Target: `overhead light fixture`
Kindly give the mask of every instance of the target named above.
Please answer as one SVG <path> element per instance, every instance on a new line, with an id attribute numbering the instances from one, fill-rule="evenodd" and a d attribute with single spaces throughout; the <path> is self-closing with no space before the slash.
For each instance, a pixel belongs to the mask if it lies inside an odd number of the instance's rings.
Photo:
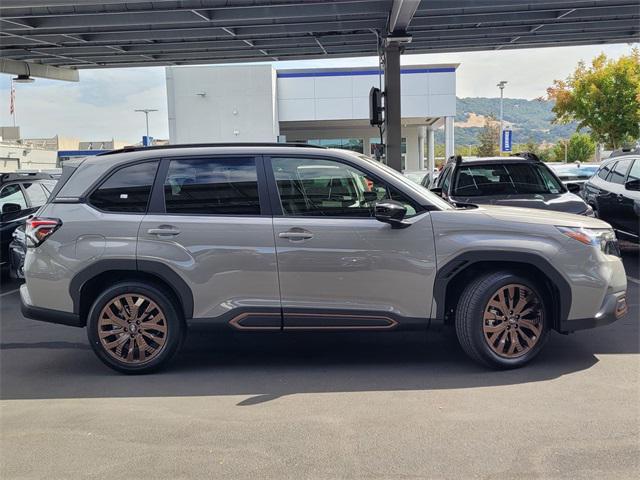
<path id="1" fill-rule="evenodd" d="M 396 43 L 403 44 L 411 43 L 412 39 L 412 35 L 401 35 L 393 36 L 393 35 L 385 38 L 385 43 L 388 45 L 392 43 Z"/>
<path id="2" fill-rule="evenodd" d="M 11 80 L 16 83 L 31 83 L 35 81 L 35 79 L 31 77 L 27 74 L 21 74 L 16 77 L 15 77 Z"/>

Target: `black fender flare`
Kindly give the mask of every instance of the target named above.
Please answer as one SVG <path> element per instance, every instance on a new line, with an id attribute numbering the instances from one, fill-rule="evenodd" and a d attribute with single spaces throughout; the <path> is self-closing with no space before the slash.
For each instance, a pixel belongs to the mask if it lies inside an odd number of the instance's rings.
<path id="1" fill-rule="evenodd" d="M 439 322 L 444 322 L 445 313 L 445 300 L 447 287 L 449 283 L 458 273 L 474 264 L 485 262 L 508 262 L 534 266 L 544 274 L 559 292 L 558 323 L 565 321 L 568 317 L 572 301 L 572 295 L 569 283 L 549 261 L 537 254 L 526 252 L 491 250 L 475 250 L 461 253 L 449 261 L 438 270 L 434 283 L 434 299 L 437 305 L 436 318 Z"/>
<path id="2" fill-rule="evenodd" d="M 69 285 L 69 292 L 73 302 L 73 314 L 80 314 L 80 293 L 83 286 L 90 280 L 103 273 L 110 271 L 127 271 L 147 273 L 156 277 L 163 281 L 171 290 L 181 302 L 184 318 L 189 319 L 193 317 L 194 302 L 192 291 L 181 277 L 168 266 L 160 262 L 149 260 L 121 259 L 105 259 L 99 260 L 80 271 L 73 277 Z"/>

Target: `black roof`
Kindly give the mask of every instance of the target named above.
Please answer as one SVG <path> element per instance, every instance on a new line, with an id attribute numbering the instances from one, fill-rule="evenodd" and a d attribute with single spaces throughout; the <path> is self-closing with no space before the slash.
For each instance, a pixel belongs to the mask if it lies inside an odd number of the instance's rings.
<path id="1" fill-rule="evenodd" d="M 522 152 L 506 157 L 482 157 L 466 158 L 459 155 L 449 157 L 446 163 L 467 164 L 484 164 L 493 163 L 526 162 L 541 162 L 541 160 L 534 154 L 530 152 Z"/>
<path id="2" fill-rule="evenodd" d="M 0 174 L 0 183 L 12 182 L 17 181 L 27 181 L 49 179 L 56 179 L 53 175 L 47 173 L 37 172 L 26 172 L 18 173 L 12 172 L 14 173 L 6 173 Z"/>
<path id="3" fill-rule="evenodd" d="M 640 155 L 640 147 L 635 146 L 637 147 L 632 147 L 619 149 L 612 152 L 609 158 L 614 158 L 623 156 L 634 155 Z"/>

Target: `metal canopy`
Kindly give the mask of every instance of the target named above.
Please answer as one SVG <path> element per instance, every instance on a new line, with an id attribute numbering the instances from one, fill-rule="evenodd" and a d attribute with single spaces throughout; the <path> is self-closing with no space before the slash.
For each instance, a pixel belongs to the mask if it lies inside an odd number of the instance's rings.
<path id="1" fill-rule="evenodd" d="M 635 42 L 640 38 L 640 2 L 633 0 L 570 1 L 472 0 L 215 0 L 154 1 L 85 0 L 1 0 L 0 5 L 0 57 L 55 67 L 70 67 L 76 69 L 282 60 L 377 55 L 376 33 L 382 36 L 400 32 L 412 35 L 412 42 L 404 46 L 404 53 L 422 53 L 508 49 L 553 46 Z"/>

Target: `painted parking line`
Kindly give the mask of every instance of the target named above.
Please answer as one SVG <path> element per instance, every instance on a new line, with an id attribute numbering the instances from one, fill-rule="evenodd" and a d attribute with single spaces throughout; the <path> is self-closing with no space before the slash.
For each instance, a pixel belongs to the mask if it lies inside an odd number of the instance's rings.
<path id="1" fill-rule="evenodd" d="M 14 293 L 19 292 L 19 288 L 6 292 L 4 292 L 0 294 L 0 297 L 3 297 Z"/>
<path id="2" fill-rule="evenodd" d="M 629 276 L 627 276 L 627 279 L 633 283 L 640 285 L 640 280 Z"/>

